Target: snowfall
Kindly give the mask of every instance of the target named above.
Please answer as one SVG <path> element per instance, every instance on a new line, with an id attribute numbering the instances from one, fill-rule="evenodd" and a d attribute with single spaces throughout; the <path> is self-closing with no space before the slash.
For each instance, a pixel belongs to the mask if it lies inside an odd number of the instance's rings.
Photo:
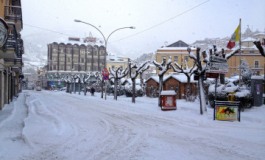
<path id="1" fill-rule="evenodd" d="M 200 115 L 199 106 L 199 101 L 191 102 L 187 102 L 184 100 L 177 100 L 177 110 L 163 111 L 158 107 L 158 98 L 136 97 L 136 103 L 131 103 L 131 98 L 123 96 L 119 96 L 117 101 L 113 99 L 113 96 L 107 96 L 106 100 L 100 98 L 100 92 L 94 96 L 75 93 L 70 94 L 60 91 L 43 91 L 24 91 L 13 101 L 5 106 L 0 112 L 0 160 L 128 160 L 162 160 L 246 160 L 265 160 L 265 105 L 245 110 L 241 114 L 241 121 L 221 121 L 213 120 L 213 109 L 208 106 L 205 115 Z"/>

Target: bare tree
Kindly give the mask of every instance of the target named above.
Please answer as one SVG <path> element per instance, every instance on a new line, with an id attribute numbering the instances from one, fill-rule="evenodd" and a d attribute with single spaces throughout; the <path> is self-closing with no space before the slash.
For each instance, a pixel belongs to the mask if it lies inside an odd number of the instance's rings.
<path id="1" fill-rule="evenodd" d="M 194 72 L 195 75 L 198 76 L 198 86 L 199 90 L 200 104 L 200 114 L 203 114 L 203 110 L 205 111 L 207 110 L 206 106 L 204 90 L 203 85 L 204 76 L 205 74 L 207 63 L 206 64 L 206 65 L 202 65 L 202 63 L 200 55 L 200 48 L 197 48 L 196 51 L 196 56 L 192 53 L 190 48 L 188 48 L 189 56 L 192 60 L 193 59 L 197 67 L 197 68 Z M 207 62 L 206 56 L 203 61 Z"/>
<path id="2" fill-rule="evenodd" d="M 171 65 L 172 69 L 173 67 L 174 72 L 181 73 L 182 73 L 187 77 L 187 81 L 188 87 L 186 89 L 186 100 L 189 101 L 193 101 L 192 94 L 192 87 L 190 81 L 191 81 L 191 77 L 194 73 L 194 71 L 198 68 L 194 67 L 196 66 L 196 63 L 194 62 L 192 67 L 190 68 L 189 69 L 188 64 L 186 60 L 185 60 L 183 64 L 182 62 L 180 66 L 177 62 L 174 62 L 174 65 Z"/>
<path id="3" fill-rule="evenodd" d="M 129 75 L 132 81 L 132 103 L 135 103 L 135 99 L 136 95 L 135 90 L 136 85 L 135 87 L 135 81 L 138 75 L 143 73 L 144 71 L 148 69 L 149 65 L 146 65 L 151 61 L 147 61 L 141 64 L 142 65 L 132 64 L 132 63 L 129 58 Z"/>
<path id="4" fill-rule="evenodd" d="M 161 63 L 159 63 L 154 60 L 153 63 L 158 69 L 159 71 L 158 75 L 159 77 L 159 91 L 158 89 L 159 93 L 158 104 L 160 108 L 162 106 L 161 101 L 161 92 L 163 88 L 163 77 L 166 72 L 170 69 L 172 60 L 171 59 L 171 55 L 166 63 L 166 58 L 164 57 Z"/>
<path id="5" fill-rule="evenodd" d="M 120 67 L 116 69 L 114 68 L 110 69 L 112 68 L 109 68 L 111 78 L 109 79 L 113 78 L 114 80 L 114 99 L 117 100 L 117 86 L 119 79 L 120 79 L 124 77 L 128 74 L 128 68 L 124 69 L 121 68 L 123 67 Z"/>

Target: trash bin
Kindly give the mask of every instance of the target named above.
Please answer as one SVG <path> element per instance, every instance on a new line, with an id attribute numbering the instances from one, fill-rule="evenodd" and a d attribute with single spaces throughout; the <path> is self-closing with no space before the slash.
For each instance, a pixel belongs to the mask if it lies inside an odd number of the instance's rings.
<path id="1" fill-rule="evenodd" d="M 252 76 L 251 79 L 251 91 L 253 98 L 253 106 L 260 106 L 262 105 L 263 97 L 263 79 L 265 79 L 261 76 Z"/>
<path id="2" fill-rule="evenodd" d="M 161 97 L 161 105 L 162 103 L 161 109 L 164 110 L 176 110 L 176 92 L 173 90 L 165 90 L 163 91 L 162 91 L 160 95 Z"/>

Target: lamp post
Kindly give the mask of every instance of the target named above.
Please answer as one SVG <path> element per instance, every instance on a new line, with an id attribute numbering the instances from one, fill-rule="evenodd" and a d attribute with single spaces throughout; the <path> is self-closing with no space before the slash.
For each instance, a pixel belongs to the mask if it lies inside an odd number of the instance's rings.
<path id="1" fill-rule="evenodd" d="M 102 36 L 104 40 L 104 42 L 106 53 L 104 57 L 104 68 L 106 68 L 106 61 L 107 51 L 107 47 L 108 41 L 111 35 L 117 31 L 119 30 L 126 29 L 134 29 L 136 28 L 132 26 L 128 27 L 124 27 L 118 28 L 113 31 L 109 34 L 107 38 L 105 37 L 101 30 L 92 24 L 90 24 L 90 23 L 75 19 L 74 22 L 83 23 L 91 26 L 97 30 L 98 31 L 99 31 Z M 102 77 L 102 91 L 101 98 L 103 98 L 103 88 L 104 80 Z"/>
<path id="2" fill-rule="evenodd" d="M 126 29 L 135 29 L 135 27 L 133 26 L 128 27 L 124 27 L 118 28 L 113 31 L 109 34 L 107 38 L 105 37 L 101 30 L 92 24 L 90 24 L 90 23 L 75 19 L 74 22 L 77 22 L 86 24 L 91 26 L 97 30 L 98 31 L 99 31 L 103 38 L 106 52 L 106 54 L 107 56 L 107 47 L 108 41 L 111 35 L 115 32 L 119 30 Z M 104 58 L 105 63 L 104 61 L 104 69 L 106 66 L 106 56 Z"/>

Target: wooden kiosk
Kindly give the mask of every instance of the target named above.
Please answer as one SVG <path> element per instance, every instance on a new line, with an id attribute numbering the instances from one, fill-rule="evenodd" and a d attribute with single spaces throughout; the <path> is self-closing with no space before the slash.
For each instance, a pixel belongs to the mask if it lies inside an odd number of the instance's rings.
<path id="1" fill-rule="evenodd" d="M 164 110 L 176 110 L 176 92 L 173 90 L 165 90 L 163 91 L 162 91 L 160 95 L 161 97 L 161 105 L 162 103 L 161 109 Z"/>

